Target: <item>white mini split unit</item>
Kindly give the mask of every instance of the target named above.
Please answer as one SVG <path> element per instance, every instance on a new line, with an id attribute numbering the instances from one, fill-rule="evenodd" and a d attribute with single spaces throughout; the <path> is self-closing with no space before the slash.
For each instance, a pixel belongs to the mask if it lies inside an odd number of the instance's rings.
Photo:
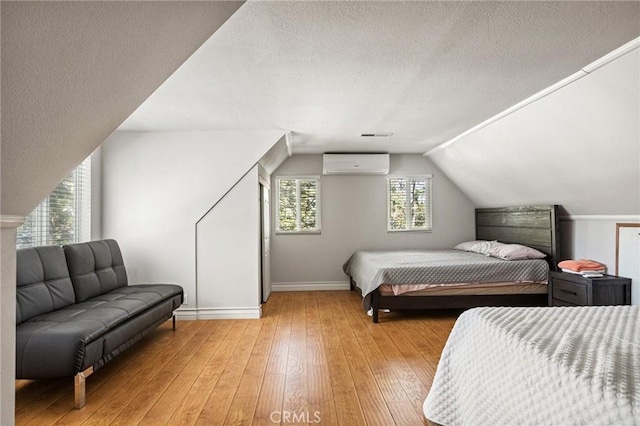
<path id="1" fill-rule="evenodd" d="M 338 174 L 389 174 L 389 154 L 323 154 L 323 174 L 327 175 Z"/>

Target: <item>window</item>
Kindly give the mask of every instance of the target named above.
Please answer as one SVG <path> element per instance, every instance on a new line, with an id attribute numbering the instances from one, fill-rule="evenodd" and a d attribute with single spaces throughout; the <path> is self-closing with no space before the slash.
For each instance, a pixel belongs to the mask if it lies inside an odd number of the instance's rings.
<path id="1" fill-rule="evenodd" d="M 320 177 L 316 176 L 308 176 L 306 177 L 276 177 L 277 196 L 276 201 L 276 233 L 320 233 Z"/>
<path id="2" fill-rule="evenodd" d="M 387 195 L 388 205 L 388 231 L 432 231 L 432 225 L 431 174 L 411 177 L 388 177 L 388 191 Z"/>
<path id="3" fill-rule="evenodd" d="M 90 240 L 91 222 L 91 157 L 89 157 L 55 188 L 49 196 L 37 206 L 35 210 L 26 218 L 25 222 L 17 231 L 17 248 L 45 245 L 60 245 Z"/>

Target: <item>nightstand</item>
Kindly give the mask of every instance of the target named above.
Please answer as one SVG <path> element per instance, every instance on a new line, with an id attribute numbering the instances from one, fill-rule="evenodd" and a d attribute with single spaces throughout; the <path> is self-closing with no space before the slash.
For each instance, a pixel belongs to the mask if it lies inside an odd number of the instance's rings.
<path id="1" fill-rule="evenodd" d="M 582 306 L 605 305 L 630 305 L 631 301 L 631 279 L 617 276 L 605 275 L 602 277 L 586 278 L 576 274 L 552 271 L 549 273 L 548 294 L 548 302 L 549 306 Z"/>

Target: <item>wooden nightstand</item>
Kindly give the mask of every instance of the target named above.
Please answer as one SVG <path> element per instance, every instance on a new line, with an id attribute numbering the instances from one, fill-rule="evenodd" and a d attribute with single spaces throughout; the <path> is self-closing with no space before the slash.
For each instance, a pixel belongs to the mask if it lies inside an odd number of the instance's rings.
<path id="1" fill-rule="evenodd" d="M 549 274 L 548 295 L 548 302 L 549 306 L 581 306 L 604 305 L 630 305 L 631 301 L 631 279 L 617 276 L 605 275 L 603 277 L 585 278 L 580 275 L 562 272 L 551 271 Z"/>

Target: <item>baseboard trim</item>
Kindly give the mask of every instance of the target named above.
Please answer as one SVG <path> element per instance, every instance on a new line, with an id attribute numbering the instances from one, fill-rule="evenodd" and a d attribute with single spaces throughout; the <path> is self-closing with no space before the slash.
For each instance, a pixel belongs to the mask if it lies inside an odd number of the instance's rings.
<path id="1" fill-rule="evenodd" d="M 272 291 L 276 292 L 287 291 L 316 291 L 339 290 L 350 290 L 350 283 L 347 281 L 332 281 L 330 282 L 299 282 L 277 283 L 272 283 Z"/>
<path id="2" fill-rule="evenodd" d="M 563 215 L 558 218 L 562 221 L 601 221 L 624 222 L 640 222 L 640 215 Z"/>
<path id="3" fill-rule="evenodd" d="M 175 315 L 178 320 L 196 320 L 198 319 L 197 314 L 197 309 L 191 308 L 179 308 L 179 309 L 175 311 Z"/>
<path id="4" fill-rule="evenodd" d="M 260 306 L 256 308 L 179 308 L 175 313 L 178 320 L 206 320 L 229 319 L 259 319 L 262 315 L 262 310 Z"/>

